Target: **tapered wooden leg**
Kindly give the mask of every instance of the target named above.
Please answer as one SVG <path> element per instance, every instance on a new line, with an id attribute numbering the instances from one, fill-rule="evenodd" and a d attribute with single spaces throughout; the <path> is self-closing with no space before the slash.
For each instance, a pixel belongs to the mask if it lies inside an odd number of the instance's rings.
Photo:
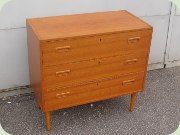
<path id="1" fill-rule="evenodd" d="M 134 108 L 136 96 L 137 93 L 133 93 L 132 95 L 131 93 L 131 98 L 130 109 L 131 113 L 134 109 Z"/>
<path id="2" fill-rule="evenodd" d="M 45 112 L 46 116 L 46 126 L 48 131 L 52 130 L 51 129 L 50 122 L 50 112 Z"/>

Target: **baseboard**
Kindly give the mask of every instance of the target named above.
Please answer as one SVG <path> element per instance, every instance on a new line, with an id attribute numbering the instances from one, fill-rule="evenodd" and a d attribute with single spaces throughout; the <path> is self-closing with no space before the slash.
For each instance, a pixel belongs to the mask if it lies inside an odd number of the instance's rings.
<path id="1" fill-rule="evenodd" d="M 177 67 L 175 66 L 180 66 L 180 61 L 173 61 L 171 62 L 167 62 L 166 64 L 166 68 Z"/>
<path id="2" fill-rule="evenodd" d="M 24 86 L 15 87 L 6 89 L 0 89 L 0 99 L 4 99 L 8 97 L 12 97 L 20 95 L 29 95 L 33 93 L 33 92 L 30 86 L 28 85 Z"/>
<path id="3" fill-rule="evenodd" d="M 164 68 L 164 64 L 160 63 L 156 63 L 154 64 L 149 64 L 148 67 L 148 71 L 157 69 L 161 69 Z"/>

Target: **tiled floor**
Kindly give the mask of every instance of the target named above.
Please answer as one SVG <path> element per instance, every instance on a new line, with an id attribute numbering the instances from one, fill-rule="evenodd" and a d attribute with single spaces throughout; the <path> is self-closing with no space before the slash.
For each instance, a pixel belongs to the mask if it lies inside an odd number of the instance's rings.
<path id="1" fill-rule="evenodd" d="M 112 99 L 100 102 L 93 103 L 66 109 L 56 111 L 51 113 L 52 119 L 52 123 L 51 121 L 52 129 L 51 133 L 46 131 L 44 115 L 41 111 L 37 109 L 35 100 L 33 96 L 27 96 L 4 100 L 0 100 L 0 121 L 4 129 L 8 132 L 14 135 L 166 135 L 172 133 L 178 127 L 178 123 L 180 123 L 180 66 L 175 68 L 165 69 L 159 70 L 149 71 L 147 76 L 145 90 L 143 93 L 139 93 L 137 98 L 134 112 L 130 113 L 129 110 L 130 96 L 126 96 Z"/>

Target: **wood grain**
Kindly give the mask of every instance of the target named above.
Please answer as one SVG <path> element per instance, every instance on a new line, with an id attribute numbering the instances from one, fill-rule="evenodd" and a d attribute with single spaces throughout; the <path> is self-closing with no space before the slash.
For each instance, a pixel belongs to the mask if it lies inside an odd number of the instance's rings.
<path id="1" fill-rule="evenodd" d="M 122 33 L 107 35 L 99 37 L 80 38 L 68 40 L 46 43 L 42 44 L 43 56 L 43 66 L 50 66 L 59 64 L 72 61 L 78 60 L 89 59 L 91 58 L 109 55 L 113 55 L 114 53 L 127 54 L 136 53 L 144 51 L 146 51 L 150 48 L 147 44 L 149 43 L 149 36 L 151 35 L 151 31 L 135 31 L 137 32 Z M 137 37 L 141 38 L 138 40 L 134 40 L 132 39 Z M 60 51 L 56 49 L 61 47 L 66 49 L 61 49 L 61 51 Z M 71 47 L 68 49 L 67 51 L 67 47 Z"/>
<path id="2" fill-rule="evenodd" d="M 43 69 L 43 73 L 44 81 L 43 79 L 44 85 L 44 89 L 50 89 L 58 85 L 59 86 L 69 85 L 76 82 L 76 83 L 81 82 L 85 80 L 93 80 L 101 76 L 105 76 L 113 74 L 124 74 L 136 72 L 141 71 L 145 71 L 146 69 L 146 58 L 148 53 L 147 52 L 144 52 L 139 54 L 122 55 L 124 56 L 119 55 L 115 55 L 107 57 L 103 57 L 98 59 L 96 59 L 89 61 L 79 62 L 66 64 L 62 64 L 62 65 L 45 68 Z"/>
<path id="3" fill-rule="evenodd" d="M 96 82 L 88 85 L 78 86 L 80 87 L 74 87 L 57 91 L 52 92 L 50 93 L 46 93 L 44 96 L 45 100 L 45 106 L 46 106 L 44 111 L 51 111 L 55 109 L 58 109 L 70 107 L 82 104 L 88 103 L 115 97 L 125 95 L 136 92 L 139 92 L 143 90 L 143 80 L 144 72 L 140 72 L 140 73 L 131 74 L 129 75 L 123 76 L 117 79 L 112 79 L 105 81 Z M 58 94 L 61 94 L 64 93 L 66 94 L 63 96 L 58 97 Z M 128 83 L 129 80 L 135 80 L 132 82 Z M 68 91 L 68 94 L 65 93 L 67 93 Z"/>
<path id="4" fill-rule="evenodd" d="M 43 41 L 50 40 L 54 40 L 72 37 L 80 37 L 90 35 L 94 35 L 108 33 L 124 32 L 137 30 L 144 29 L 152 29 L 152 27 L 138 18 L 126 11 L 114 11 L 110 12 L 94 13 L 83 14 L 73 15 L 69 15 L 58 17 L 59 16 L 51 17 L 40 18 L 28 19 L 29 23 L 37 35 L 39 39 L 39 40 Z"/>

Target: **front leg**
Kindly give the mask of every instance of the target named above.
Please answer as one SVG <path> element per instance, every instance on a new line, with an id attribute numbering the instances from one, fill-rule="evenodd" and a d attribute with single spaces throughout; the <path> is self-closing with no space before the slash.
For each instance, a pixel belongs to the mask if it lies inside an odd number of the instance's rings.
<path id="1" fill-rule="evenodd" d="M 45 112 L 46 118 L 46 126 L 48 131 L 52 130 L 51 129 L 50 122 L 50 112 Z"/>
<path id="2" fill-rule="evenodd" d="M 131 98 L 130 109 L 131 113 L 134 109 L 134 108 L 136 96 L 137 93 L 133 93 L 132 95 L 131 93 Z"/>

